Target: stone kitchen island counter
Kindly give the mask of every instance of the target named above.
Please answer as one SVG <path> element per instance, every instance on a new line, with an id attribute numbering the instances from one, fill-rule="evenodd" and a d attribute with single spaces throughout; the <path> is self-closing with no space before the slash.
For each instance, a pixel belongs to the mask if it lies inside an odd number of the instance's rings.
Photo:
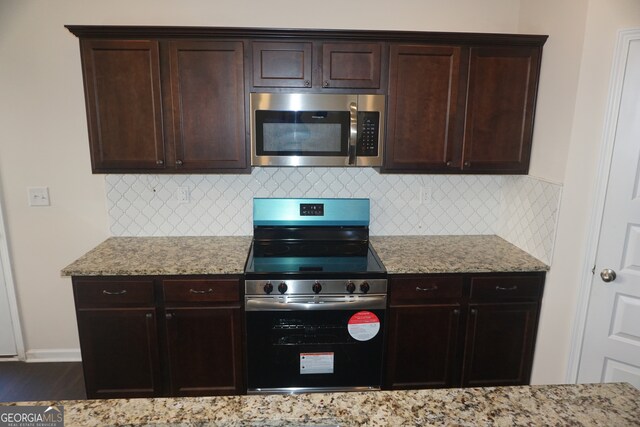
<path id="1" fill-rule="evenodd" d="M 119 425 L 152 426 L 318 426 L 323 425 L 359 426 L 455 425 L 460 426 L 562 426 L 569 425 L 592 426 L 640 426 L 640 391 L 627 383 L 505 387 L 350 393 L 326 393 L 291 395 L 266 395 L 188 398 L 126 399 L 49 402 L 37 402 L 38 405 L 64 405 L 65 426 L 114 426 Z M 17 405 L 35 404 L 31 402 Z"/>
<path id="2" fill-rule="evenodd" d="M 242 274 L 251 242 L 251 236 L 214 237 L 111 237 L 62 270 L 62 276 L 126 276 L 149 275 L 187 275 Z"/>
<path id="3" fill-rule="evenodd" d="M 550 268 L 537 259 L 503 239 L 494 235 L 453 235 L 449 236 L 374 236 L 370 238 L 372 244 L 387 270 L 389 274 L 477 273 L 494 272 L 523 272 L 546 271 Z"/>

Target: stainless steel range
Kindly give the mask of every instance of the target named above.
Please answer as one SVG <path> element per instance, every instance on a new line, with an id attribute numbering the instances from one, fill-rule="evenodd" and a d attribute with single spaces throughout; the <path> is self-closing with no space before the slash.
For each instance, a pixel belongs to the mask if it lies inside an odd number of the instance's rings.
<path id="1" fill-rule="evenodd" d="M 370 203 L 368 199 L 254 199 L 254 238 L 246 267 L 245 295 L 248 393 L 285 393 L 338 390 L 362 390 L 379 389 L 382 381 L 382 361 L 387 285 L 385 268 L 369 243 L 369 223 Z"/>

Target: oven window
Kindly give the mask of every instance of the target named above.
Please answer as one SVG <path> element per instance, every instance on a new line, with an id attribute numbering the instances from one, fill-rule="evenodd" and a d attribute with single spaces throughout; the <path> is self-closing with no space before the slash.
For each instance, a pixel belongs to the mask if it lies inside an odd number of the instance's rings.
<path id="1" fill-rule="evenodd" d="M 250 311 L 246 313 L 247 341 L 248 381 L 248 389 L 265 388 L 310 387 L 380 387 L 382 379 L 383 329 L 385 314 L 384 310 L 371 310 L 380 321 L 381 329 L 369 339 L 361 341 L 354 339 L 348 331 L 349 320 L 357 311 L 349 310 L 319 311 Z M 306 359 L 311 363 L 307 365 L 303 363 Z"/>
<path id="2" fill-rule="evenodd" d="M 256 115 L 256 151 L 258 155 L 285 156 L 295 155 L 306 156 L 346 156 L 348 152 L 349 122 L 349 113 L 340 111 L 303 112 L 297 111 L 273 111 L 257 110 Z"/>

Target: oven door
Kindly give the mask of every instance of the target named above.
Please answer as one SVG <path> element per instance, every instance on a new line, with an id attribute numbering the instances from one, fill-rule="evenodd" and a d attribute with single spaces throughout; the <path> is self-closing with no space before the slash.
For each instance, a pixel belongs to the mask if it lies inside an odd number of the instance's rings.
<path id="1" fill-rule="evenodd" d="M 382 361 L 386 295 L 372 295 L 362 298 L 347 296 L 246 298 L 248 393 L 289 393 L 296 392 L 380 389 L 382 378 Z M 314 300 L 308 303 L 296 301 L 305 298 Z"/>

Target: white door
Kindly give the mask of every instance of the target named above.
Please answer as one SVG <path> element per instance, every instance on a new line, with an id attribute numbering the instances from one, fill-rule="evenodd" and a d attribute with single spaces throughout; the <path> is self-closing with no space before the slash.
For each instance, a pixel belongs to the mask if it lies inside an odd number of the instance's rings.
<path id="1" fill-rule="evenodd" d="M 4 264 L 9 259 L 8 254 L 6 238 L 4 226 L 4 220 L 2 212 L 2 206 L 0 202 L 0 356 L 13 356 L 17 355 L 16 343 L 14 336 L 14 326 L 12 322 L 7 286 L 7 279 L 11 277 L 8 270 L 9 266 Z"/>
<path id="2" fill-rule="evenodd" d="M 619 49 L 622 68 L 622 84 L 612 84 L 619 95 L 618 113 L 615 122 L 614 144 L 593 278 L 589 300 L 583 345 L 578 372 L 578 382 L 628 382 L 640 389 L 640 30 L 627 37 L 621 39 Z"/>

